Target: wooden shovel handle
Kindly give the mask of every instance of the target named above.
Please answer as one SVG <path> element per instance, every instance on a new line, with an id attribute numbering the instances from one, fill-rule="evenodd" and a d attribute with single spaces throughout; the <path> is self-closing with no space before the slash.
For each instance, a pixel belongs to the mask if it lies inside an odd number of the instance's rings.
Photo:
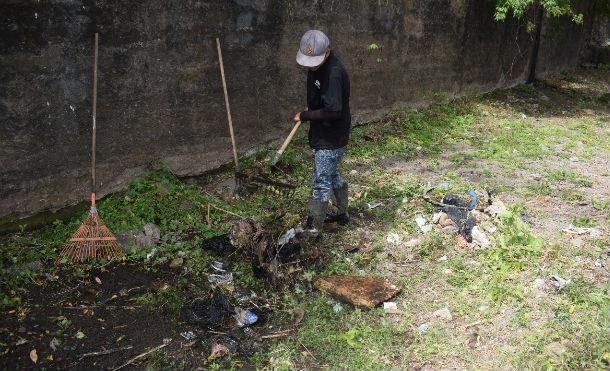
<path id="1" fill-rule="evenodd" d="M 298 121 L 294 126 L 290 133 L 276 153 L 277 153 L 277 157 L 281 156 L 291 141 L 293 137 L 296 133 L 301 124 L 301 121 Z"/>
<path id="2" fill-rule="evenodd" d="M 228 121 L 234 161 L 236 171 L 239 171 L 237 150 L 233 127 L 228 95 L 226 82 L 220 42 L 218 38 L 216 38 L 217 49 L 220 67 L 224 94 L 225 104 Z"/>

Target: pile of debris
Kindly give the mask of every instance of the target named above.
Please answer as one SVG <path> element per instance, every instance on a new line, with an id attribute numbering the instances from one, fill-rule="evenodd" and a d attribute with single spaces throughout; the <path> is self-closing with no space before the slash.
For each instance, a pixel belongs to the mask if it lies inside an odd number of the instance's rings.
<path id="1" fill-rule="evenodd" d="M 452 194 L 445 194 L 440 202 L 434 200 L 428 195 L 435 187 L 430 187 L 424 194 L 424 199 L 438 207 L 431 219 L 429 224 L 422 213 L 416 213 L 415 220 L 421 233 L 426 234 L 434 228 L 442 233 L 458 235 L 458 245 L 464 247 L 474 245 L 484 249 L 491 246 L 490 236 L 494 234 L 497 230 L 495 223 L 498 217 L 509 211 L 502 201 L 496 198 L 491 198 L 487 192 L 473 189 L 469 190 L 469 197 L 463 197 Z M 477 207 L 477 201 L 481 200 L 486 207 Z"/>

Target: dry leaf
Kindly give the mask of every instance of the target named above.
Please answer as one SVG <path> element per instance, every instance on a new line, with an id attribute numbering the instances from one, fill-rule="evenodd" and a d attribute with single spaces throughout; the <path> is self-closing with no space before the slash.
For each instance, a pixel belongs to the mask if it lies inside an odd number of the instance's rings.
<path id="1" fill-rule="evenodd" d="M 100 278 L 96 276 L 95 278 L 95 282 L 98 284 L 101 284 L 102 282 Z"/>
<path id="2" fill-rule="evenodd" d="M 32 349 L 29 355 L 30 355 L 30 360 L 31 358 L 32 362 L 36 363 L 38 358 L 37 352 L 36 349 Z"/>

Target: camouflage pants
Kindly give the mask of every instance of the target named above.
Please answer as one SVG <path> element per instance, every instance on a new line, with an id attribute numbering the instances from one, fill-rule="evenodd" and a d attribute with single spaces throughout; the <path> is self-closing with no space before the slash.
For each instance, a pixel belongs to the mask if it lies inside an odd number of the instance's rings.
<path id="1" fill-rule="evenodd" d="M 340 149 L 328 150 L 315 150 L 315 155 L 313 179 L 313 188 L 312 195 L 313 199 L 324 202 L 328 202 L 331 197 L 334 188 L 341 188 L 344 184 L 338 172 L 338 166 L 344 154 L 344 148 L 338 148 Z"/>

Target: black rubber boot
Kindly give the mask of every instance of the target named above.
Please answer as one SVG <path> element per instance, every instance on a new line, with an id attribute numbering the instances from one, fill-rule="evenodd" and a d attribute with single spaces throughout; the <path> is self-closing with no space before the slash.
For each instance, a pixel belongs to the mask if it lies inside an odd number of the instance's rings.
<path id="1" fill-rule="evenodd" d="M 344 181 L 344 185 L 340 188 L 332 189 L 336 200 L 337 213 L 333 215 L 326 215 L 324 222 L 327 223 L 333 223 L 335 222 L 341 225 L 346 225 L 349 223 L 348 204 L 348 183 Z"/>
<path id="2" fill-rule="evenodd" d="M 328 202 L 324 202 L 314 199 L 310 199 L 309 204 L 309 215 L 304 229 L 301 234 L 301 239 L 307 239 L 316 238 L 320 237 L 325 218 L 328 205 Z"/>

